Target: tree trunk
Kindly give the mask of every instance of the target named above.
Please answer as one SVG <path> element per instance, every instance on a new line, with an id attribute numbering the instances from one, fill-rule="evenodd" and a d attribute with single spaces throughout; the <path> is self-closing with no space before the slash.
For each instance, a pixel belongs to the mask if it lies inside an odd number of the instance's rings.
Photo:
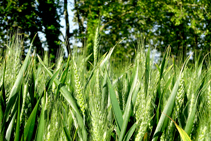
<path id="1" fill-rule="evenodd" d="M 66 34 L 65 35 L 66 48 L 68 52 L 68 55 L 71 54 L 70 42 L 69 41 L 70 36 L 69 27 L 69 18 L 67 17 L 69 17 L 67 9 L 68 5 L 68 4 L 67 0 L 64 0 L 64 10 L 65 22 L 66 26 L 65 31 Z"/>

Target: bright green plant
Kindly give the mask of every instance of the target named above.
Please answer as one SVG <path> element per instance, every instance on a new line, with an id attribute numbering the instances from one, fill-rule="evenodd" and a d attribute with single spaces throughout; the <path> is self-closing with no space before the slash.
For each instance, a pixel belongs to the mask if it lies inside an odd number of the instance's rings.
<path id="1" fill-rule="evenodd" d="M 94 64 L 88 71 L 86 65 L 89 57 L 77 54 L 77 50 L 70 56 L 66 59 L 63 59 L 62 52 L 58 57 L 57 64 L 51 64 L 46 55 L 43 59 L 34 52 L 32 53 L 30 48 L 24 61 L 16 60 L 22 55 L 18 51 L 20 48 L 18 40 L 12 40 L 8 45 L 6 56 L 2 57 L 0 67 L 0 140 L 35 140 L 40 141 L 49 140 L 86 141 L 91 140 L 100 141 L 102 140 L 107 141 L 112 140 L 125 141 L 134 140 L 138 141 L 143 140 L 174 140 L 178 141 L 182 139 L 193 140 L 210 140 L 211 137 L 210 132 L 211 126 L 210 109 L 210 66 L 206 67 L 203 66 L 203 59 L 198 59 L 195 63 L 195 67 L 188 67 L 189 57 L 182 66 L 175 63 L 171 63 L 170 50 L 167 50 L 160 63 L 153 64 L 150 48 L 145 52 L 144 46 L 139 44 L 135 59 L 127 66 L 116 67 L 112 64 L 111 57 L 116 45 L 106 54 L 100 57 L 98 53 L 99 32 L 97 28 L 94 40 Z M 167 114 L 173 120 L 168 120 Z"/>

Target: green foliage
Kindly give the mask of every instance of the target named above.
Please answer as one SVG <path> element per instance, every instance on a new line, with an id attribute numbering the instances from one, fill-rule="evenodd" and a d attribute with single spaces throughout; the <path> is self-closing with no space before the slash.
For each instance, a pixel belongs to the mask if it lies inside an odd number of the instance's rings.
<path id="1" fill-rule="evenodd" d="M 28 1 L 24 0 L 4 0 L 0 2 L 0 26 L 2 27 L 0 30 L 0 37 L 1 55 L 5 50 L 4 43 L 11 37 L 7 35 L 17 31 L 24 40 L 22 43 L 22 53 L 24 49 L 29 47 L 28 40 L 32 40 L 34 35 L 38 32 L 44 33 L 46 40 L 44 43 L 38 35 L 35 39 L 34 47 L 39 55 L 43 55 L 44 51 L 43 47 L 48 47 L 49 51 L 50 60 L 55 62 L 57 51 L 61 44 L 59 36 L 62 35 L 63 37 L 68 54 L 72 54 L 72 47 L 69 39 L 73 39 L 77 42 L 82 43 L 82 47 L 78 48 L 82 54 L 82 52 L 86 52 L 86 56 L 91 54 L 95 45 L 95 32 L 97 28 L 100 36 L 98 50 L 99 54 L 98 57 L 106 53 L 119 41 L 126 37 L 125 41 L 120 43 L 114 50 L 114 54 L 111 59 L 115 65 L 121 64 L 127 61 L 130 63 L 134 60 L 138 49 L 137 44 L 138 36 L 141 32 L 145 37 L 144 41 L 146 44 L 145 48 L 157 49 L 163 56 L 168 46 L 170 46 L 172 55 L 175 56 L 175 61 L 178 63 L 183 63 L 190 52 L 194 52 L 194 57 L 201 53 L 203 55 L 210 51 L 210 43 L 211 39 L 210 28 L 211 11 L 209 7 L 209 0 L 198 1 L 194 0 L 185 1 L 155 0 L 151 1 L 123 0 L 114 1 L 104 0 L 97 1 L 87 0 L 74 0 L 74 7 L 71 11 L 74 13 L 73 22 L 78 27 L 72 32 L 70 32 L 70 22 L 68 18 L 68 9 L 70 8 L 67 0 L 62 1 L 56 0 L 32 0 Z M 64 15 L 65 25 L 65 36 L 61 34 L 61 24 L 60 20 Z M 88 61 L 94 64 L 94 56 L 91 56 Z M 91 65 L 86 66 L 91 70 Z"/>
<path id="2" fill-rule="evenodd" d="M 152 48 L 156 48 L 163 55 L 168 46 L 170 46 L 172 54 L 176 56 L 176 61 L 183 64 L 187 56 L 190 51 L 194 52 L 197 56 L 198 52 L 205 54 L 210 51 L 209 45 L 210 41 L 210 32 L 209 21 L 211 16 L 208 1 L 179 1 L 161 0 L 147 1 L 127 0 L 111 1 L 103 0 L 99 1 L 81 0 L 74 0 L 75 8 L 75 15 L 73 21 L 79 25 L 74 34 L 77 39 L 83 43 L 83 48 L 86 45 L 87 54 L 92 53 L 94 32 L 100 22 L 99 32 L 101 36 L 101 40 L 99 45 L 100 53 L 103 54 L 106 52 L 120 40 L 125 37 L 127 37 L 125 41 L 118 45 L 113 56 L 115 59 L 114 63 L 118 64 L 135 58 L 135 53 L 137 50 L 137 33 L 142 33 L 146 38 L 145 42 Z M 92 63 L 93 59 L 90 60 Z"/>
<path id="3" fill-rule="evenodd" d="M 97 51 L 98 45 L 96 44 L 94 52 L 95 63 L 93 69 L 87 70 L 86 63 L 88 59 L 85 54 L 77 54 L 77 52 L 66 60 L 61 59 L 63 53 L 59 54 L 57 63 L 54 68 L 47 62 L 48 58 L 41 59 L 38 55 L 31 54 L 31 47 L 23 62 L 15 62 L 17 67 L 17 74 L 10 71 L 14 67 L 11 63 L 16 56 L 11 56 L 9 53 L 13 54 L 21 48 L 19 42 L 11 41 L 8 45 L 7 53 L 0 65 L 0 132 L 0 139 L 5 140 L 80 140 L 86 141 L 89 140 L 103 141 L 116 140 L 123 141 L 134 140 L 174 140 L 178 141 L 182 139 L 203 140 L 210 140 L 211 119 L 209 115 L 211 107 L 210 101 L 211 97 L 210 86 L 210 64 L 206 65 L 209 67 L 203 67 L 204 58 L 195 62 L 195 67 L 188 67 L 189 57 L 182 66 L 170 62 L 170 50 L 168 49 L 165 54 L 161 63 L 154 66 L 153 62 L 151 58 L 150 50 L 144 51 L 142 46 L 139 44 L 134 62 L 128 66 L 114 66 L 111 59 L 117 46 L 113 47 L 108 53 L 101 57 L 97 58 Z M 169 116 L 173 120 L 169 120 Z"/>
<path id="4" fill-rule="evenodd" d="M 29 45 L 30 44 L 26 42 L 30 41 L 31 42 L 33 38 L 36 33 L 41 32 L 46 36 L 46 42 L 42 43 L 40 37 L 36 35 L 35 41 L 32 48 L 36 49 L 37 54 L 43 55 L 44 54 L 44 50 L 42 46 L 43 43 L 46 45 L 46 44 L 50 47 L 49 51 L 52 57 L 51 56 L 51 61 L 55 61 L 55 57 L 58 49 L 60 45 L 60 41 L 59 37 L 60 33 L 60 20 L 61 12 L 57 12 L 62 8 L 59 6 L 59 2 L 54 0 L 49 1 L 41 0 L 37 1 L 33 0 L 20 0 L 22 1 L 14 0 L 4 0 L 0 2 L 1 3 L 0 10 L 0 27 L 1 25 L 0 34 L 0 47 L 4 49 L 4 44 L 11 38 L 10 35 L 11 34 L 18 32 L 18 34 L 22 39 L 22 47 L 21 51 L 24 52 L 27 47 L 28 49 Z M 24 55 L 26 54 L 22 53 L 24 57 Z"/>

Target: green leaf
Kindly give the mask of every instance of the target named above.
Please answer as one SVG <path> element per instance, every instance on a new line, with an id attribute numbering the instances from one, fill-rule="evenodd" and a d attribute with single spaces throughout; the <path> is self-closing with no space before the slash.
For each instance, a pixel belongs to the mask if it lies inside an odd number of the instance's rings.
<path id="1" fill-rule="evenodd" d="M 24 141 L 30 141 L 32 140 L 33 132 L 34 134 L 35 122 L 36 120 L 38 107 L 42 97 L 42 95 L 37 102 L 33 110 L 28 119 L 24 129 L 24 133 L 23 135 Z"/>
<path id="2" fill-rule="evenodd" d="M 121 40 L 116 44 L 115 45 L 113 48 L 111 48 L 109 52 L 106 56 L 100 63 L 100 67 L 103 68 L 104 65 L 107 64 L 108 60 L 110 59 L 111 55 L 113 52 L 116 46 L 124 40 L 126 38 L 124 38 Z"/>
<path id="3" fill-rule="evenodd" d="M 66 66 L 61 76 L 60 81 L 63 85 L 64 84 L 68 73 L 69 66 L 70 56 L 69 56 L 67 61 Z"/>
<path id="4" fill-rule="evenodd" d="M 20 139 L 20 112 L 21 104 L 20 106 L 21 95 L 20 97 L 21 93 L 19 93 L 18 102 L 18 111 L 16 123 L 16 129 L 15 136 L 15 140 L 13 141 L 19 141 Z"/>
<path id="5" fill-rule="evenodd" d="M 197 97 L 195 101 L 194 100 L 194 105 L 192 109 L 191 108 L 191 112 L 189 112 L 188 118 L 186 122 L 185 131 L 189 136 L 191 133 L 191 131 L 193 127 L 195 117 L 197 109 L 197 106 L 199 101 L 199 97 L 202 92 L 204 89 L 205 88 L 206 88 L 209 83 L 207 83 L 204 87 L 205 78 L 206 77 L 204 77 L 200 86 L 197 90 L 196 93 Z"/>
<path id="6" fill-rule="evenodd" d="M 72 141 L 72 139 L 68 130 L 66 126 L 66 122 L 64 121 L 66 121 L 64 117 L 65 116 L 66 116 L 65 112 L 64 111 L 62 116 L 61 114 L 61 117 L 63 125 L 63 130 L 65 134 L 67 141 Z"/>
<path id="7" fill-rule="evenodd" d="M 171 47 L 168 47 L 167 51 L 166 51 L 161 64 L 160 75 L 160 81 L 163 76 L 163 74 L 166 62 L 167 62 L 167 58 L 166 60 L 167 54 L 168 54 L 170 49 L 169 48 Z"/>
<path id="8" fill-rule="evenodd" d="M 150 48 L 149 46 L 146 58 L 145 67 L 145 95 L 147 95 L 148 91 L 149 80 L 150 66 L 150 50 L 151 52 Z"/>
<path id="9" fill-rule="evenodd" d="M 56 77 L 57 77 L 60 70 L 59 68 L 53 75 L 49 81 L 48 82 L 46 86 L 47 92 L 49 90 L 53 83 Z"/>
<path id="10" fill-rule="evenodd" d="M 122 126 L 123 122 L 123 118 L 121 110 L 117 99 L 116 96 L 113 86 L 112 86 L 109 78 L 107 76 L 107 82 L 109 90 L 111 102 L 112 103 L 112 107 L 115 117 L 115 118 L 117 122 L 117 126 L 120 131 L 121 131 Z"/>
<path id="11" fill-rule="evenodd" d="M 14 123 L 17 112 L 16 111 L 12 118 L 7 129 L 6 134 L 6 138 L 5 136 L 6 140 L 8 140 L 9 141 L 11 137 L 12 130 L 13 130 Z"/>
<path id="12" fill-rule="evenodd" d="M 129 130 L 125 136 L 124 141 L 129 141 L 133 134 L 137 126 L 137 124 L 135 122 L 133 125 Z"/>
<path id="13" fill-rule="evenodd" d="M 43 100 L 42 103 L 43 101 L 41 113 L 39 121 L 37 134 L 36 139 L 36 141 L 43 141 L 44 140 L 44 136 L 45 124 L 45 110 L 46 102 L 45 104 L 46 98 L 45 99 L 46 95 L 46 90 L 44 90 L 44 97 L 41 99 Z"/>
<path id="14" fill-rule="evenodd" d="M 191 141 L 191 140 L 187 133 L 179 126 L 177 124 L 174 120 L 164 113 L 163 114 L 165 115 L 174 122 L 174 123 L 176 127 L 179 132 L 180 136 L 182 137 L 183 141 Z"/>
<path id="15" fill-rule="evenodd" d="M 135 70 L 136 68 L 135 75 L 135 76 L 133 80 L 132 85 L 130 89 L 129 95 L 127 101 L 124 114 L 123 117 L 123 121 L 124 119 L 122 126 L 120 135 L 119 140 L 120 141 L 122 141 L 125 135 L 127 127 L 132 111 L 132 99 L 133 93 L 137 84 L 138 78 L 138 70 L 139 66 L 137 63 Z"/>
<path id="16" fill-rule="evenodd" d="M 5 83 L 4 85 L 5 81 L 5 77 L 6 63 L 6 59 L 5 61 L 4 68 L 2 77 L 3 77 L 2 81 L 3 81 L 1 86 L 0 87 L 1 91 L 0 89 L 0 124 L 1 122 L 0 127 L 0 140 L 4 140 L 5 131 L 5 127 L 2 125 L 5 125 L 5 119 L 4 121 L 5 116 L 6 100 L 5 87 Z"/>

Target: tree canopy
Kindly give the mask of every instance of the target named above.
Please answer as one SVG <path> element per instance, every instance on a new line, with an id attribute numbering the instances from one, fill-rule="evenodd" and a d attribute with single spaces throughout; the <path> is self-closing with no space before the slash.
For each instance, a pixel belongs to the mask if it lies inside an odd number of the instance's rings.
<path id="1" fill-rule="evenodd" d="M 208 0 L 153 0 L 101 0 L 97 1 L 87 0 L 75 0 L 71 1 L 65 0 L 35 0 L 2 0 L 0 3 L 0 42 L 1 46 L 5 41 L 9 32 L 19 29 L 19 33 L 24 37 L 25 45 L 27 40 L 31 41 L 34 35 L 38 32 L 42 32 L 46 38 L 46 43 L 41 42 L 39 37 L 35 38 L 34 44 L 38 54 L 43 54 L 43 46 L 47 44 L 52 59 L 55 59 L 56 52 L 61 44 L 59 37 L 61 33 L 60 29 L 61 25 L 61 19 L 63 16 L 66 24 L 64 40 L 67 41 L 66 46 L 69 54 L 72 48 L 69 38 L 73 38 L 77 41 L 82 43 L 81 49 L 86 50 L 88 56 L 93 51 L 93 41 L 95 30 L 99 25 L 100 39 L 100 46 L 99 51 L 103 54 L 116 44 L 119 40 L 125 39 L 115 50 L 115 59 L 121 61 L 134 58 L 134 56 L 137 46 L 138 34 L 142 34 L 145 36 L 144 45 L 147 49 L 147 47 L 155 48 L 163 54 L 168 46 L 171 46 L 171 51 L 176 58 L 182 61 L 187 57 L 188 53 L 192 52 L 205 54 L 210 51 L 210 44 L 211 38 L 210 29 L 211 11 Z M 75 5 L 72 11 L 74 15 L 73 21 L 69 21 L 68 17 L 69 13 L 68 12 L 68 3 Z M 73 22 L 78 26 L 71 34 L 70 29 L 70 22 Z"/>
<path id="2" fill-rule="evenodd" d="M 10 38 L 10 34 L 13 33 L 18 32 L 18 33 L 24 41 L 24 47 L 28 47 L 27 42 L 25 41 L 30 40 L 31 42 L 36 33 L 40 32 L 44 34 L 47 40 L 46 41 L 49 48 L 49 52 L 51 55 L 51 59 L 54 61 L 57 48 L 59 48 L 60 42 L 59 38 L 61 25 L 60 24 L 60 19 L 61 13 L 58 12 L 58 9 L 62 8 L 59 5 L 59 1 L 51 0 L 45 1 L 47 0 L 36 0 L 38 1 L 32 0 L 4 0 L 1 2 L 0 21 L 1 28 L 0 30 L 1 46 L 4 46 L 5 40 L 9 40 L 7 39 Z M 33 44 L 35 48 L 39 54 L 43 54 L 43 44 L 38 36 L 34 40 Z"/>

